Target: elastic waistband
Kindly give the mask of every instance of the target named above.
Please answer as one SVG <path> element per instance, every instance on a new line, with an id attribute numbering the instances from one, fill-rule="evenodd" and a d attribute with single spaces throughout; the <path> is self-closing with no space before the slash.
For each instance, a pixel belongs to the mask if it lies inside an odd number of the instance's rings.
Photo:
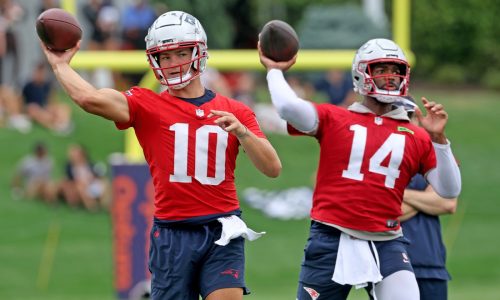
<path id="1" fill-rule="evenodd" d="M 214 220 L 201 223 L 178 222 L 166 222 L 161 220 L 155 219 L 154 222 L 155 225 L 161 228 L 165 228 L 186 229 L 193 229 L 200 228 L 206 226 L 212 227 L 213 226 L 222 225 L 216 220 Z"/>
<path id="2" fill-rule="evenodd" d="M 341 232 L 339 229 L 332 226 L 330 226 L 314 220 L 312 220 L 311 223 L 311 229 L 315 229 L 329 234 L 336 235 L 340 236 Z"/>

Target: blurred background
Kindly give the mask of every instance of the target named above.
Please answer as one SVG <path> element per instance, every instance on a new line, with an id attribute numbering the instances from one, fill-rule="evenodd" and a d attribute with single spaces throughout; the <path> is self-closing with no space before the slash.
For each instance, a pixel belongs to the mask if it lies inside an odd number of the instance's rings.
<path id="1" fill-rule="evenodd" d="M 124 161 L 123 154 L 128 138 L 126 133 L 117 130 L 112 123 L 87 114 L 73 104 L 56 83 L 42 56 L 35 30 L 35 21 L 40 12 L 50 7 L 63 7 L 72 10 L 83 27 L 82 58 L 86 51 L 143 51 L 146 31 L 156 17 L 167 10 L 183 10 L 197 16 L 207 32 L 209 50 L 255 50 L 259 30 L 270 19 L 281 19 L 292 25 L 299 36 L 301 49 L 353 50 L 369 39 L 377 37 L 393 38 L 395 30 L 395 0 L 319 0 L 314 2 L 303 0 L 157 0 L 65 0 L 0 0 L 0 299 L 117 299 L 118 276 L 131 270 L 117 269 L 120 260 L 128 257 L 116 257 L 116 218 L 113 213 L 112 163 Z M 453 278 L 449 286 L 450 299 L 500 299 L 500 260 L 498 234 L 500 215 L 497 204 L 500 199 L 500 144 L 498 140 L 500 100 L 500 24 L 496 18 L 500 11 L 499 1 L 447 0 L 401 0 L 410 5 L 406 52 L 413 58 L 410 91 L 417 100 L 423 96 L 444 104 L 449 114 L 447 133 L 462 169 L 463 187 L 456 214 L 442 217 L 443 234 L 448 251 L 448 268 Z M 245 155 L 239 156 L 236 179 L 245 219 L 254 230 L 267 232 L 266 236 L 247 245 L 247 278 L 252 294 L 248 299 L 294 299 L 300 263 L 308 231 L 308 203 L 319 150 L 315 139 L 286 136 L 271 106 L 266 86 L 264 69 L 256 63 L 249 67 L 215 68 L 210 59 L 203 80 L 211 89 L 244 102 L 254 109 L 261 125 L 280 155 L 283 165 L 282 175 L 276 179 L 268 179 L 255 170 Z M 350 79 L 349 60 L 337 68 L 293 69 L 286 74 L 295 91 L 303 98 L 345 106 L 356 100 Z M 144 55 L 144 68 L 129 70 L 103 67 L 81 68 L 80 73 L 97 87 L 113 87 L 120 90 L 142 83 L 148 66 Z M 368 299 L 364 291 L 353 291 L 348 299 Z M 141 285 L 130 297 L 141 298 Z M 121 233 L 140 235 L 132 229 Z M 138 63 L 124 59 L 122 65 Z M 325 55 L 325 66 L 329 65 L 329 57 Z M 213 56 L 214 63 L 222 58 Z"/>

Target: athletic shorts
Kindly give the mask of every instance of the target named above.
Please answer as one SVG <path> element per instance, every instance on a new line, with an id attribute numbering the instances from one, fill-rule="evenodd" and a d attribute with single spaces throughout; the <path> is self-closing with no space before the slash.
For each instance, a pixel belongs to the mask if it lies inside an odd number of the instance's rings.
<path id="1" fill-rule="evenodd" d="M 242 288 L 245 295 L 249 293 L 246 287 L 244 275 L 245 269 L 244 239 L 241 237 L 234 239 L 226 246 L 220 246 L 213 243 L 221 237 L 222 225 L 217 221 L 202 225 L 153 225 L 150 236 L 149 268 L 152 274 L 151 285 L 151 299 L 175 299 L 198 300 L 200 294 L 204 300 L 213 291 L 225 288 Z"/>
<path id="2" fill-rule="evenodd" d="M 322 224 L 318 222 L 312 221 L 310 231 L 310 235 L 304 250 L 304 258 L 302 263 L 297 294 L 297 300 L 326 299 L 334 300 L 341 299 L 346 299 L 352 286 L 338 284 L 332 280 L 336 261 L 341 231 L 333 227 Z M 379 256 L 380 266 L 380 272 L 384 278 L 400 270 L 407 270 L 413 272 L 407 253 L 406 248 L 408 241 L 402 237 L 393 240 L 380 242 L 374 242 Z"/>
<path id="3" fill-rule="evenodd" d="M 446 280 L 437 279 L 417 278 L 420 294 L 420 300 L 448 300 L 448 281 Z"/>

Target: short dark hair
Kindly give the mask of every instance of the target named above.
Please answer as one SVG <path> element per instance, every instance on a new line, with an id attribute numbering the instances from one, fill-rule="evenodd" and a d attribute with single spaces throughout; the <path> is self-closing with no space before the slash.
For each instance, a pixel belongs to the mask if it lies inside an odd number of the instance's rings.
<path id="1" fill-rule="evenodd" d="M 46 153 L 47 152 L 47 148 L 46 146 L 43 142 L 39 141 L 40 142 L 36 142 L 34 147 L 34 151 L 37 155 L 41 155 Z"/>

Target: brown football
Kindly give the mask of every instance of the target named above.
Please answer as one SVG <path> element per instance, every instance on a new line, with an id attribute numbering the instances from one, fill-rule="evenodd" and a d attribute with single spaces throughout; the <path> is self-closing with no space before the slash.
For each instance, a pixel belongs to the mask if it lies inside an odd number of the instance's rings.
<path id="1" fill-rule="evenodd" d="M 82 34 L 81 26 L 73 15 L 62 9 L 57 8 L 53 8 L 45 11 L 40 14 L 36 22 L 36 30 L 39 37 L 42 41 L 49 49 L 57 51 L 64 51 L 74 47 L 81 38 Z"/>
<path id="2" fill-rule="evenodd" d="M 290 25 L 283 21 L 279 20 L 271 20 L 263 26 L 259 36 L 260 46 L 262 51 L 265 56 L 277 62 L 290 60 L 296 55 L 299 49 L 299 39 L 294 29 Z"/>

